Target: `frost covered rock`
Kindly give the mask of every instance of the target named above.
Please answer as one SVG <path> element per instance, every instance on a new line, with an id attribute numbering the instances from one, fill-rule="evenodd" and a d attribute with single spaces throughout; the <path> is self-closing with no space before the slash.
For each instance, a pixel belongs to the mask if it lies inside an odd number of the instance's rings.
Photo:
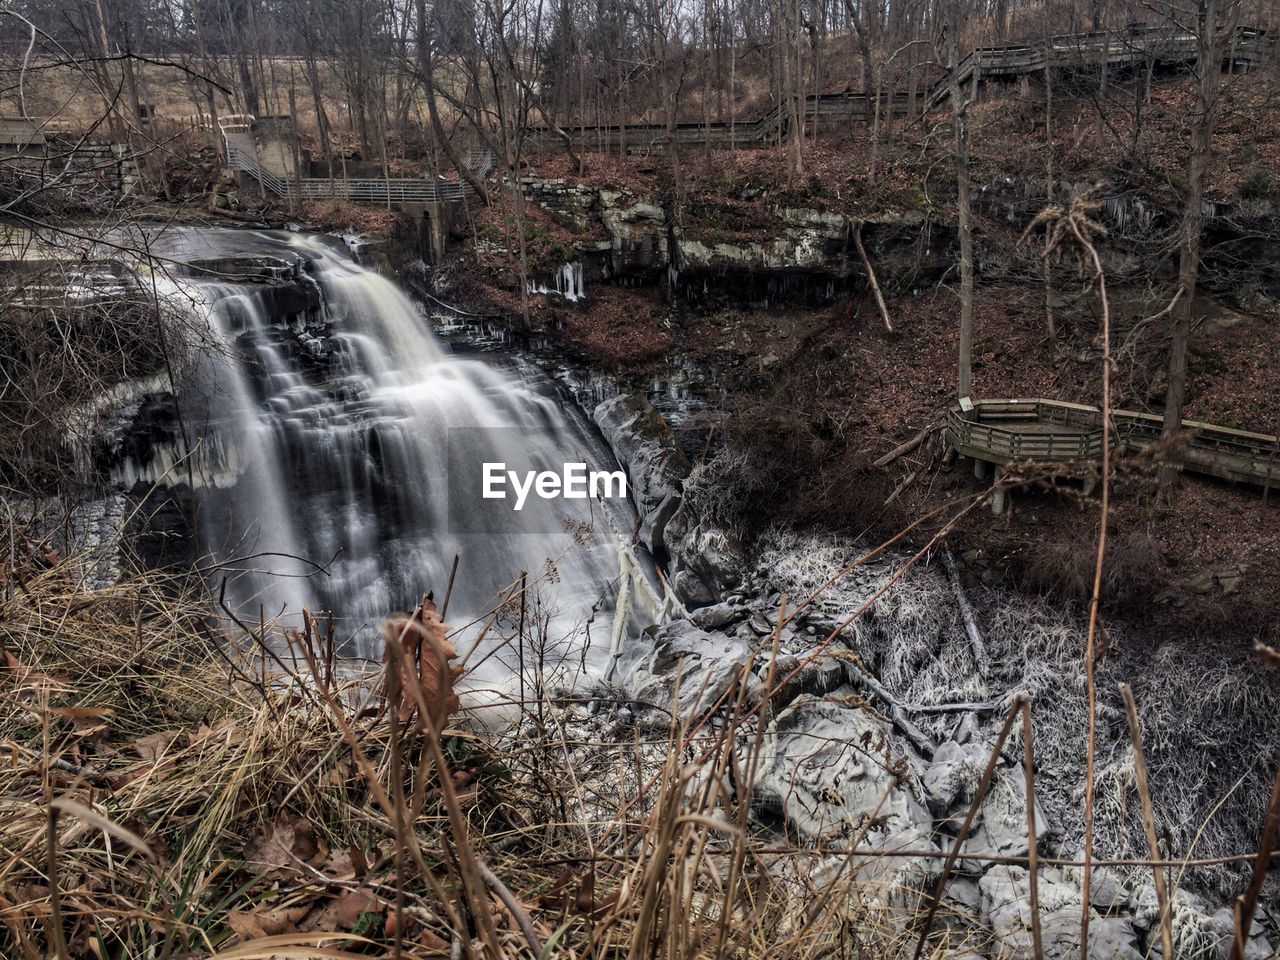
<path id="1" fill-rule="evenodd" d="M 781 684 L 774 702 L 786 705 L 806 693 L 821 696 L 832 692 L 849 681 L 845 662 L 828 655 L 811 656 L 807 654 L 780 654 L 774 666 L 774 684 Z M 756 674 L 763 679 L 768 676 L 772 651 L 766 647 L 757 654 Z"/>
<path id="2" fill-rule="evenodd" d="M 1104 867 L 1092 869 L 1090 891 L 1090 905 L 1103 912 L 1111 912 L 1128 908 L 1131 903 L 1130 894 L 1113 870 Z"/>
<path id="3" fill-rule="evenodd" d="M 1119 917 L 1105 917 L 1092 913 L 1089 926 L 1089 956 L 1114 960 L 1142 960 L 1144 955 L 1138 948 L 1138 937 L 1130 921 Z M 1079 906 L 1073 905 L 1042 915 L 1041 928 L 1044 960 L 1072 960 L 1080 955 L 1080 931 L 1081 919 Z M 1029 943 L 1030 937 L 1029 930 L 1026 937 Z"/>
<path id="4" fill-rule="evenodd" d="M 1020 766 L 996 770 L 991 787 L 980 808 L 977 828 L 962 848 L 962 856 L 974 858 L 965 866 L 976 871 L 984 868 L 987 861 L 980 858 L 994 856 L 1021 856 L 1028 852 L 1026 797 L 1024 773 Z M 1037 800 L 1034 810 L 1036 835 L 1039 840 L 1051 832 L 1051 826 Z M 979 747 L 985 753 L 987 748 Z"/>
<path id="5" fill-rule="evenodd" d="M 739 639 L 720 633 L 713 634 L 699 629 L 687 620 L 677 620 L 659 627 L 650 627 L 630 643 L 620 659 L 620 674 L 624 691 L 630 699 L 648 705 L 665 716 L 673 708 L 681 718 L 709 708 L 727 691 L 736 673 L 750 662 L 751 647 Z"/>
<path id="6" fill-rule="evenodd" d="M 929 807 L 935 815 L 943 815 L 961 800 L 971 799 L 975 793 L 985 767 L 985 760 L 979 747 L 963 745 L 954 741 L 947 741 L 939 746 L 921 779 Z"/>
<path id="7" fill-rule="evenodd" d="M 1029 960 L 1034 956 L 1030 906 L 1030 885 L 1028 872 L 1021 867 L 999 864 L 990 869 L 979 882 L 984 920 L 998 943 L 992 954 L 1014 960 Z M 1063 960 L 1080 955 L 1081 891 L 1052 871 L 1041 871 L 1038 883 L 1043 960 Z M 1128 919 L 1090 915 L 1089 955 L 1124 960 L 1139 960 L 1138 934 Z"/>
<path id="8" fill-rule="evenodd" d="M 982 894 L 978 884 L 975 880 L 962 876 L 954 876 L 949 879 L 944 892 L 943 899 L 962 909 L 967 916 L 976 918 L 980 912 L 982 900 Z"/>
<path id="9" fill-rule="evenodd" d="M 742 582 L 744 563 L 727 532 L 697 516 L 686 501 L 682 503 L 665 527 L 663 538 L 674 571 L 673 586 L 682 599 L 692 604 L 703 605 L 714 602 Z M 710 600 L 701 601 L 696 597 L 711 596 Z"/>
<path id="10" fill-rule="evenodd" d="M 1171 929 L 1174 953 L 1181 960 L 1228 960 L 1235 930 L 1233 913 L 1228 906 L 1212 912 L 1204 899 L 1195 893 L 1180 889 L 1173 893 L 1171 908 Z M 1135 921 L 1139 927 L 1147 931 L 1151 957 L 1162 957 L 1158 902 L 1154 886 L 1148 883 L 1138 892 Z M 1245 951 L 1245 960 L 1267 960 L 1276 956 L 1276 952 L 1256 921 L 1250 931 L 1250 938 Z"/>
<path id="11" fill-rule="evenodd" d="M 723 602 L 698 609 L 691 614 L 691 621 L 701 629 L 708 630 L 720 629 L 743 619 L 747 612 L 746 608 L 740 605 L 727 602 Z"/>
<path id="12" fill-rule="evenodd" d="M 888 727 L 871 712 L 804 693 L 779 714 L 768 727 L 762 747 L 755 789 L 759 805 L 780 812 L 798 833 L 811 840 L 854 836 L 871 822 L 860 845 L 877 849 L 937 849 L 930 838 L 931 818 L 904 786 L 898 772 L 907 773 L 890 741 Z M 891 903 L 913 903 L 937 870 L 937 861 L 921 858 L 853 858 L 848 865 L 872 898 Z"/>
<path id="13" fill-rule="evenodd" d="M 671 580 L 672 587 L 678 598 L 690 607 L 696 608 L 715 603 L 718 594 L 700 577 L 690 569 L 686 568 L 675 572 Z"/>
<path id="14" fill-rule="evenodd" d="M 632 496 L 641 518 L 640 538 L 652 550 L 665 549 L 663 532 L 679 506 L 679 490 L 691 467 L 677 444 L 666 421 L 642 394 L 632 394 L 607 400 L 596 406 L 592 416 L 616 456 L 626 469 Z"/>
<path id="15" fill-rule="evenodd" d="M 1004 939 L 1022 931 L 1029 932 L 1030 916 L 1030 887 L 1028 871 L 1024 868 L 1006 864 L 995 864 L 978 880 L 982 898 L 982 911 L 995 935 Z M 1038 882 L 1039 905 L 1042 912 L 1051 912 L 1070 905 L 1079 905 L 1080 890 L 1069 883 L 1055 881 L 1043 871 Z"/>
<path id="16" fill-rule="evenodd" d="M 1233 911 L 1228 907 L 1223 906 L 1213 913 L 1211 919 L 1218 929 L 1219 937 L 1213 956 L 1226 960 L 1229 956 L 1235 933 L 1235 923 Z M 1273 960 L 1278 955 L 1255 919 L 1250 930 L 1250 937 L 1244 950 L 1244 960 Z"/>

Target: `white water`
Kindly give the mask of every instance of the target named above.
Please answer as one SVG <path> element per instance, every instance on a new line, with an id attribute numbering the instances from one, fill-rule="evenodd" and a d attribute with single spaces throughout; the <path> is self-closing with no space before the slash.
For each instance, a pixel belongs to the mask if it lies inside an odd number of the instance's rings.
<path id="1" fill-rule="evenodd" d="M 526 615 L 545 635 L 548 647 L 537 657 L 566 684 L 583 668 L 589 677 L 603 674 L 622 625 L 612 618 L 622 570 L 643 581 L 625 546 L 635 517 L 629 503 L 555 500 L 550 509 L 511 512 L 509 502 L 479 500 L 479 478 L 454 478 L 454 512 L 449 511 L 449 438 L 470 457 L 559 471 L 566 462 L 586 462 L 589 469 L 618 469 L 603 441 L 579 412 L 566 409 L 555 394 L 483 361 L 454 356 L 436 340 L 420 311 L 393 283 L 345 259 L 316 238 L 264 233 L 255 239 L 308 260 L 307 272 L 322 288 L 325 327 L 274 320 L 264 312 L 260 285 L 184 281 L 181 292 L 195 296 L 226 348 L 226 357 L 206 357 L 183 392 L 203 548 L 226 567 L 229 595 L 240 612 L 256 621 L 261 603 L 266 616 L 299 616 L 302 609 L 333 612 L 361 655 L 378 655 L 367 628 L 395 609 L 410 609 L 428 589 L 442 599 L 455 553 L 461 556 L 448 621 L 461 625 L 488 612 L 496 594 L 526 572 L 535 581 Z M 187 464 L 179 451 L 159 449 L 151 463 L 122 466 L 121 481 L 186 480 Z M 499 649 L 474 676 L 480 683 L 509 686 L 519 653 Z M 654 605 L 646 582 L 627 584 L 621 610 Z M 471 657 L 474 664 L 492 650 L 492 638 Z M 526 669 L 536 655 L 525 651 Z"/>
<path id="2" fill-rule="evenodd" d="M 528 280 L 528 292 L 532 294 L 556 294 L 572 302 L 586 298 L 583 265 L 580 261 L 562 264 L 555 272 L 551 286 L 534 280 Z"/>

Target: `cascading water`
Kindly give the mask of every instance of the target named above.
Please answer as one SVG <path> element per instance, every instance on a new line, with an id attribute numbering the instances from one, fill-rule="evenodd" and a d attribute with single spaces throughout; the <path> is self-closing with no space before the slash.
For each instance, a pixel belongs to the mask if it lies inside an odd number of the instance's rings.
<path id="1" fill-rule="evenodd" d="M 448 617 L 456 625 L 484 615 L 497 592 L 527 572 L 543 602 L 526 609 L 546 641 L 544 665 L 600 675 L 607 669 L 610 637 L 619 634 L 613 611 L 656 602 L 625 543 L 635 517 L 628 501 L 559 500 L 520 512 L 480 498 L 481 476 L 456 476 L 459 463 L 502 462 L 559 472 L 567 462 L 616 471 L 612 454 L 587 420 L 548 391 L 479 359 L 459 358 L 439 345 L 422 314 L 393 283 L 339 255 L 319 238 L 263 233 L 256 238 L 280 255 L 297 258 L 320 289 L 319 317 L 271 317 L 258 285 L 200 281 L 182 284 L 179 292 L 196 299 L 227 348 L 225 357 L 204 357 L 183 393 L 203 548 L 236 571 L 227 588 L 237 607 L 256 619 L 260 602 L 268 617 L 331 610 L 355 637 L 355 655 L 373 654 L 360 629 L 396 609 L 411 609 L 424 590 L 445 590 L 455 552 L 461 559 Z M 183 480 L 187 462 L 175 449 L 119 468 L 123 481 Z M 503 685 L 519 655 L 516 651 L 497 651 L 474 676 L 482 683 Z"/>

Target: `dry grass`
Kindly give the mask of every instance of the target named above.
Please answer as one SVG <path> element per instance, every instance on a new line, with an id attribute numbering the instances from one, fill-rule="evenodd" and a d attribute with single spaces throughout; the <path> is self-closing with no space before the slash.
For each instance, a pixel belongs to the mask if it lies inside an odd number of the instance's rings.
<path id="1" fill-rule="evenodd" d="M 726 716 L 654 736 L 579 701 L 542 702 L 515 728 L 487 731 L 457 714 L 443 732 L 422 720 L 421 691 L 387 691 L 381 677 L 335 673 L 320 628 L 277 661 L 242 635 L 242 652 L 215 631 L 200 594 L 154 575 L 129 577 L 109 588 L 89 590 L 74 575 L 83 563 L 10 569 L 12 589 L 0 609 L 0 743 L 7 761 L 0 776 L 0 954 L 6 957 L 409 956 L 813 957 L 831 952 L 888 958 L 914 945 L 899 924 L 865 906 L 865 890 L 809 852 L 766 856 L 772 840 L 747 817 L 750 792 L 732 787 L 749 779 L 756 734 L 746 715 L 746 685 L 731 690 Z"/>

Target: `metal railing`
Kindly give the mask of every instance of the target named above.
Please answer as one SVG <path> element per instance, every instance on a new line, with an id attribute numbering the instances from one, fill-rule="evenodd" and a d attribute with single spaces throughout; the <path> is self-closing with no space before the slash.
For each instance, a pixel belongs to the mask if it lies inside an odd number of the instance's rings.
<path id="1" fill-rule="evenodd" d="M 303 199 L 343 199 L 355 202 L 392 203 L 466 201 L 476 193 L 470 184 L 463 180 L 431 180 L 424 178 L 284 178 L 271 173 L 262 167 L 253 148 L 237 142 L 245 136 L 236 137 L 224 128 L 229 166 L 251 175 L 266 191 L 283 198 L 299 196 Z M 469 150 L 464 163 L 477 179 L 485 177 L 497 162 L 492 150 Z"/>

